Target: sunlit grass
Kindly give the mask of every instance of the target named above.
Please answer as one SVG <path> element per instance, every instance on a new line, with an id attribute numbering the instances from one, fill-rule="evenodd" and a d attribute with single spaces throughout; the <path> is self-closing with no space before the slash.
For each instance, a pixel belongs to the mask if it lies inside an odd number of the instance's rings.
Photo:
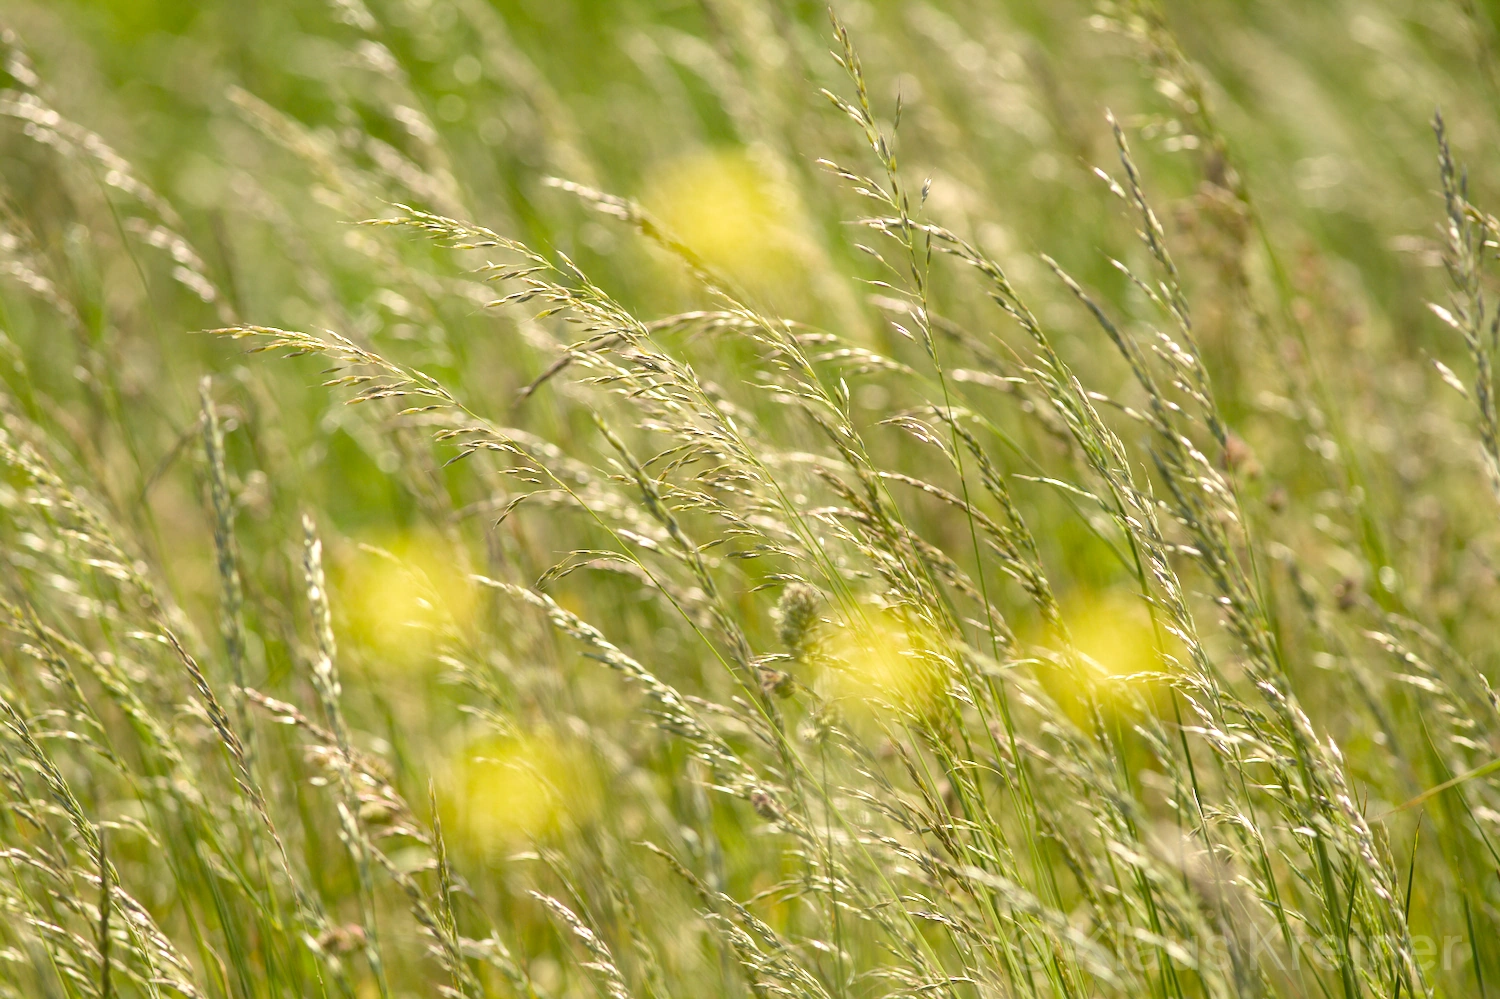
<path id="1" fill-rule="evenodd" d="M 1500 620 L 1500 419 L 1496 413 L 1495 24 L 1467 0 L 1347 0 L 1335 6 L 1019 0 L 813 3 L 655 0 L 6 0 L 0 36 L 0 999 L 689 999 L 1426 999 L 1478 995 L 1500 978 L 1497 624 Z"/>

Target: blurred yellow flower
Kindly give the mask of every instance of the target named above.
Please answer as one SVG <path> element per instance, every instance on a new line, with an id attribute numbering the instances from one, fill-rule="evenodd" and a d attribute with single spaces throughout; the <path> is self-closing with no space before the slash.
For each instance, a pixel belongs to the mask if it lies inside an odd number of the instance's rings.
<path id="1" fill-rule="evenodd" d="M 559 831 L 568 823 L 582 824 L 598 813 L 601 803 L 600 779 L 584 747 L 551 731 L 542 730 L 480 740 L 465 747 L 454 768 L 448 794 L 463 838 L 480 850 L 512 849 Z"/>
<path id="2" fill-rule="evenodd" d="M 466 626 L 472 618 L 478 602 L 460 555 L 440 537 L 423 533 L 409 533 L 363 545 L 338 562 L 335 609 L 344 619 L 350 639 L 370 651 L 372 665 L 409 668 L 428 658 L 442 632 Z"/>
<path id="3" fill-rule="evenodd" d="M 1156 644 L 1145 605 L 1137 598 L 1117 591 L 1107 591 L 1089 597 L 1071 606 L 1065 616 L 1075 648 L 1105 679 L 1118 679 L 1161 670 Z"/>
<path id="4" fill-rule="evenodd" d="M 910 624 L 889 610 L 869 609 L 854 620 L 844 622 L 830 638 L 826 651 L 828 667 L 823 676 L 823 692 L 833 699 L 880 708 L 895 708 L 923 713 L 931 709 L 942 692 L 943 672 L 935 653 Z"/>
<path id="5" fill-rule="evenodd" d="M 768 176 L 744 153 L 722 151 L 687 155 L 659 166 L 648 182 L 642 203 L 672 233 L 708 264 L 738 280 L 753 285 L 793 272 L 787 213 L 774 196 Z"/>

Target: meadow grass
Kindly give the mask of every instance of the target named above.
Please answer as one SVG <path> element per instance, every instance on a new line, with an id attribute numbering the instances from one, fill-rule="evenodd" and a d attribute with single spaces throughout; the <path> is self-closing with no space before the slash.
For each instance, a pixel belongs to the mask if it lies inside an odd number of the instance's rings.
<path id="1" fill-rule="evenodd" d="M 753 997 L 757 999 L 1480 996 L 1500 987 L 1500 656 L 1500 422 L 1496 399 L 1496 20 L 1476 0 L 1362 0 L 1309 4 L 723 0 L 332 0 L 328 3 L 7 0 L 0 26 L 0 997 Z"/>

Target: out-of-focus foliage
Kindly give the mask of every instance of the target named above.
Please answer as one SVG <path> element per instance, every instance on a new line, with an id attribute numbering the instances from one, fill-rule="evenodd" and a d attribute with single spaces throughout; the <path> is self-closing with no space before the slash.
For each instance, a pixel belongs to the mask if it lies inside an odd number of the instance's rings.
<path id="1" fill-rule="evenodd" d="M 1481 0 L 1353 0 L 1301 3 L 993 0 L 787 0 L 0 0 L 0 997 L 564 997 L 1469 996 L 1500 983 L 1500 703 L 1493 690 L 1500 619 L 1500 432 L 1493 387 L 1500 17 Z"/>

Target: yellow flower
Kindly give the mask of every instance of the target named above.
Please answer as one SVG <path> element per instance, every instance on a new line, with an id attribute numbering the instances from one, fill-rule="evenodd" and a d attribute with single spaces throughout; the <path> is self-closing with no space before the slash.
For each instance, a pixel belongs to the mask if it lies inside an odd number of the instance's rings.
<path id="1" fill-rule="evenodd" d="M 599 811 L 601 795 L 598 776 L 584 748 L 549 731 L 542 730 L 482 740 L 465 747 L 452 772 L 449 791 L 460 832 L 471 845 L 483 851 L 512 849 L 561 831 L 567 824 L 583 824 Z"/>
<path id="2" fill-rule="evenodd" d="M 1120 679 L 1143 673 L 1161 671 L 1155 641 L 1146 607 L 1138 598 L 1115 591 L 1106 591 L 1075 604 L 1066 616 L 1074 647 L 1104 679 Z"/>
<path id="3" fill-rule="evenodd" d="M 833 699 L 859 704 L 879 710 L 894 708 L 903 712 L 925 713 L 934 707 L 943 690 L 943 672 L 941 660 L 916 629 L 894 612 L 881 609 L 867 609 L 844 623 L 829 639 L 826 654 L 827 668 L 821 685 L 825 694 Z"/>
<path id="4" fill-rule="evenodd" d="M 1155 679 L 1169 669 L 1164 663 L 1146 605 L 1137 595 L 1121 590 L 1090 594 L 1069 604 L 1063 615 L 1072 639 L 1072 647 L 1081 660 L 1083 687 L 1076 687 L 1078 676 L 1068 683 L 1048 683 L 1061 706 L 1081 724 L 1086 724 L 1084 703 L 1088 701 L 1109 711 L 1161 713 L 1170 710 L 1166 687 Z M 1167 633 L 1162 633 L 1169 654 L 1178 651 Z"/>
<path id="5" fill-rule="evenodd" d="M 443 632 L 465 627 L 476 609 L 476 596 L 460 554 L 438 536 L 412 532 L 362 546 L 337 563 L 334 611 L 344 620 L 350 640 L 369 651 L 372 665 L 407 669 L 428 659 Z"/>
<path id="6" fill-rule="evenodd" d="M 758 286 L 796 272 L 790 251 L 787 212 L 774 196 L 772 187 L 763 171 L 744 153 L 725 151 L 693 154 L 660 165 L 648 183 L 642 200 L 646 208 L 675 236 L 712 267 L 748 285 Z"/>

